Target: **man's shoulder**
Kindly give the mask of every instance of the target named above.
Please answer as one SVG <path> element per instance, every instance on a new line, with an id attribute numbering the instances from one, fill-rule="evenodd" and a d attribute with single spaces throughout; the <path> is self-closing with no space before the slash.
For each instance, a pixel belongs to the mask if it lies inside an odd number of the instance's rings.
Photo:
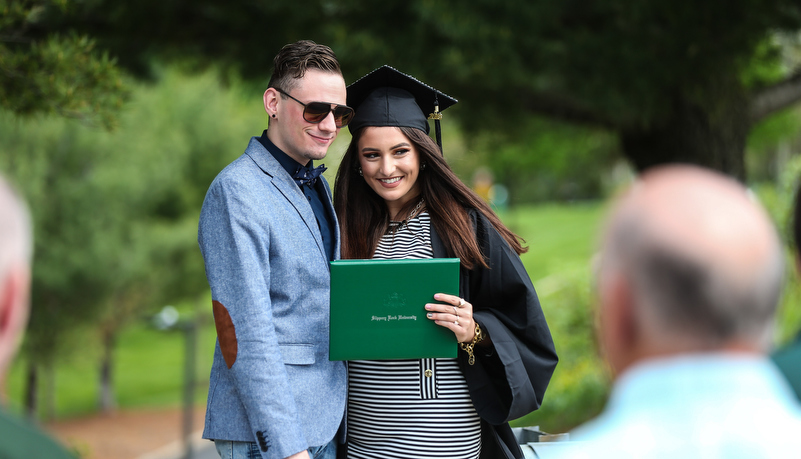
<path id="1" fill-rule="evenodd" d="M 647 457 L 652 458 L 697 457 L 758 457 L 775 458 L 794 457 L 794 452 L 801 450 L 801 415 L 798 404 L 786 397 L 779 397 L 766 386 L 764 390 L 754 393 L 727 391 L 724 387 L 720 392 L 730 395 L 730 400 L 724 401 L 715 396 L 700 398 L 689 394 L 686 401 L 676 401 L 676 411 L 659 405 L 650 406 L 646 399 L 637 407 L 607 409 L 598 417 L 570 432 L 570 439 L 577 442 L 568 455 L 557 457 L 586 458 Z M 696 454 L 703 450 L 710 455 Z"/>
<path id="2" fill-rule="evenodd" d="M 223 170 L 220 174 L 229 173 L 233 171 L 238 171 L 247 170 L 251 171 L 260 170 L 264 172 L 271 173 L 276 167 L 280 167 L 279 163 L 265 147 L 261 143 L 257 137 L 252 137 L 249 142 L 247 147 L 244 152 L 227 166 Z"/>
<path id="3" fill-rule="evenodd" d="M 18 458 L 45 457 L 49 459 L 75 458 L 53 439 L 35 427 L 20 419 L 0 410 L 0 457 L 13 459 Z"/>
<path id="4" fill-rule="evenodd" d="M 220 171 L 211 184 L 210 188 L 231 186 L 235 187 L 239 185 L 241 186 L 250 187 L 257 183 L 265 183 L 271 181 L 280 165 L 272 156 L 261 144 L 256 137 L 253 137 L 244 153 L 237 158 Z"/>

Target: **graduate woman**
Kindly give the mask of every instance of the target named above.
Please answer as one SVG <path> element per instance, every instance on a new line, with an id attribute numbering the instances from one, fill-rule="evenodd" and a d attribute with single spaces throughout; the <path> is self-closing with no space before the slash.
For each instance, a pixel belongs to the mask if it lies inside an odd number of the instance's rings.
<path id="1" fill-rule="evenodd" d="M 523 458 L 523 454 L 507 422 L 538 409 L 558 359 L 534 288 L 518 255 L 525 251 L 518 237 L 505 227 L 485 202 L 459 180 L 446 163 L 439 147 L 429 136 L 428 114 L 447 109 L 456 100 L 386 65 L 348 86 L 347 104 L 357 111 L 349 126 L 353 137 L 337 173 L 334 195 L 335 206 L 341 226 L 342 258 L 376 259 L 455 257 L 461 259 L 460 296 L 437 294 L 429 304 L 420 305 L 434 323 L 453 332 L 454 342 L 460 345 L 459 358 L 349 362 L 349 382 L 347 458 Z"/>

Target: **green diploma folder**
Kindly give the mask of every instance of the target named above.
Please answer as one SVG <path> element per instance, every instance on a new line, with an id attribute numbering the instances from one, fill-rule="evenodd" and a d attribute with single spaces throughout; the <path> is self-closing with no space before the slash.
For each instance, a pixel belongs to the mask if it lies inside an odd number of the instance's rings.
<path id="1" fill-rule="evenodd" d="M 382 360 L 432 358 L 439 357 L 456 358 L 458 348 L 453 332 L 436 324 L 426 317 L 425 303 L 437 303 L 432 296 L 436 293 L 459 295 L 459 274 L 460 260 L 456 258 L 436 258 L 432 259 L 361 260 L 339 260 L 330 262 L 331 274 L 330 305 L 330 360 Z"/>

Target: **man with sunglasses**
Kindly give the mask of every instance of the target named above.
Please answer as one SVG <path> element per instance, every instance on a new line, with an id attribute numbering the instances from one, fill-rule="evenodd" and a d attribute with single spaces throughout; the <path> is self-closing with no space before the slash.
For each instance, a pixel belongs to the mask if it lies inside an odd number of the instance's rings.
<path id="1" fill-rule="evenodd" d="M 262 99 L 270 124 L 261 137 L 253 137 L 243 155 L 225 168 L 210 185 L 201 211 L 198 238 L 212 295 L 212 308 L 218 336 L 212 369 L 203 437 L 213 440 L 222 459 L 256 458 L 301 458 L 332 459 L 336 456 L 337 433 L 342 424 L 346 395 L 346 370 L 343 362 L 329 362 L 329 261 L 339 258 L 339 232 L 328 183 L 322 175 L 323 166 L 315 168 L 313 162 L 324 158 L 338 131 L 351 120 L 354 111 L 346 105 L 346 87 L 336 57 L 330 48 L 307 40 L 286 45 L 274 59 L 274 72 Z"/>

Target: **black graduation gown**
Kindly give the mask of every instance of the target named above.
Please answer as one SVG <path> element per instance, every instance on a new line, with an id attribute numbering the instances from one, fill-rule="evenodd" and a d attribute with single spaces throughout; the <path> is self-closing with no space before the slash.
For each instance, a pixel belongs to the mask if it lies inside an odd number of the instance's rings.
<path id="1" fill-rule="evenodd" d="M 550 332 L 533 285 L 518 255 L 494 228 L 486 217 L 475 209 L 468 209 L 481 250 L 490 269 L 477 266 L 472 271 L 462 267 L 460 273 L 460 295 L 473 305 L 473 318 L 491 339 L 492 346 L 486 348 L 476 346 L 474 365 L 469 365 L 467 353 L 460 350 L 458 357 L 460 367 L 466 379 L 473 403 L 481 419 L 482 433 L 482 459 L 510 458 L 524 458 L 523 453 L 513 434 L 508 422 L 538 409 L 558 360 Z M 431 239 L 435 258 L 449 257 L 441 240 L 432 224 Z"/>

